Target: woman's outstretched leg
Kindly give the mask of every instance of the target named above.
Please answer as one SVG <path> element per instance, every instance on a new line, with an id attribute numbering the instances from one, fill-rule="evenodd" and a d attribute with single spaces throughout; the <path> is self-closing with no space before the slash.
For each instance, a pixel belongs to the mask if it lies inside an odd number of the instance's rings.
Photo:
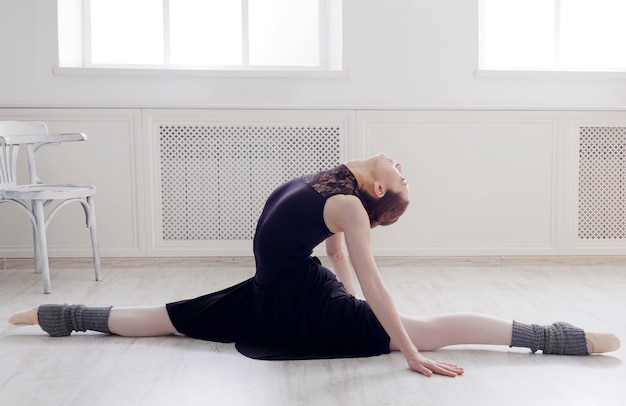
<path id="1" fill-rule="evenodd" d="M 89 330 L 124 336 L 136 337 L 159 336 L 177 334 L 176 330 L 172 324 L 165 306 L 149 307 L 87 307 L 83 305 L 66 305 L 44 305 L 14 314 L 8 319 L 11 324 L 21 324 L 40 325 L 42 329 L 52 336 L 65 336 L 70 335 L 72 331 L 85 331 Z"/>
<path id="2" fill-rule="evenodd" d="M 471 313 L 455 313 L 431 316 L 415 316 L 401 315 L 402 322 L 413 342 L 420 351 L 429 351 L 452 345 L 463 344 L 482 344 L 507 345 L 511 344 L 512 328 L 512 321 Z"/>
<path id="3" fill-rule="evenodd" d="M 401 316 L 402 321 L 410 337 L 419 350 L 428 351 L 451 345 L 462 344 L 478 344 L 515 346 L 529 348 L 534 351 L 541 350 L 545 353 L 553 353 L 579 355 L 615 351 L 621 346 L 619 340 L 614 334 L 586 332 L 566 323 L 555 323 L 549 326 L 529 325 L 479 314 L 467 313 L 458 313 L 425 317 Z M 396 346 L 391 342 L 391 349 L 395 350 Z"/>
<path id="4" fill-rule="evenodd" d="M 179 334 L 173 325 L 165 306 L 157 306 L 155 307 L 112 307 L 109 321 L 109 328 L 111 333 L 123 336 L 135 337 L 161 336 Z"/>

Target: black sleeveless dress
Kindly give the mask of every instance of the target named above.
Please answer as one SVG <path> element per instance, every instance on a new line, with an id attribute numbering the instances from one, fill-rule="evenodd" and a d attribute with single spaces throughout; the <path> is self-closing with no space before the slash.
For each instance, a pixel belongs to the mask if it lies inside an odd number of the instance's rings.
<path id="1" fill-rule="evenodd" d="M 238 350 L 245 355 L 257 359 L 302 359 L 369 356 L 389 353 L 389 337 L 366 302 L 358 299 L 349 294 L 331 271 L 321 265 L 318 259 L 311 256 L 315 247 L 331 235 L 323 220 L 323 211 L 326 199 L 337 194 L 359 195 L 356 178 L 344 164 L 330 170 L 292 180 L 278 187 L 269 197 L 258 222 L 253 244 L 256 263 L 256 272 L 254 277 L 224 290 L 192 299 L 167 304 L 167 310 L 173 324 L 179 332 L 190 337 L 217 342 L 235 342 Z"/>

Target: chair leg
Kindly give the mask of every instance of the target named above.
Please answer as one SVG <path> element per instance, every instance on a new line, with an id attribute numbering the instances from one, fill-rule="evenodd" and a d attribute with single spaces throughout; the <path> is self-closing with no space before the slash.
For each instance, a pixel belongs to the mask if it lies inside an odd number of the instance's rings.
<path id="1" fill-rule="evenodd" d="M 87 217 L 87 225 L 90 230 L 92 246 L 94 266 L 95 276 L 95 280 L 99 282 L 102 278 L 101 273 L 101 264 L 97 236 L 95 208 L 94 200 L 92 196 L 90 196 L 86 199 L 90 209 L 86 212 Z"/>
<path id="2" fill-rule="evenodd" d="M 35 219 L 35 233 L 34 240 L 35 248 L 34 250 L 35 254 L 36 272 L 41 273 L 43 282 L 43 293 L 47 294 L 51 292 L 51 286 L 48 255 L 45 218 L 43 204 L 43 200 L 34 200 L 32 203 L 33 214 Z"/>
<path id="3" fill-rule="evenodd" d="M 38 232 L 37 228 L 35 224 L 33 224 L 32 237 L 33 235 L 33 246 L 35 265 L 35 274 L 41 273 L 40 272 L 40 268 L 37 264 L 37 258 L 39 258 L 38 245 Z"/>

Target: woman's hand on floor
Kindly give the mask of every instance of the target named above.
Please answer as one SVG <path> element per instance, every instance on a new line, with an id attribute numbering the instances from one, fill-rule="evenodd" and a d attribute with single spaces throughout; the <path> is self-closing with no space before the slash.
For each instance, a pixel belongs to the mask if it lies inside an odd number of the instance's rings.
<path id="1" fill-rule="evenodd" d="M 464 369 L 456 365 L 431 360 L 420 353 L 407 359 L 410 369 L 426 376 L 431 377 L 433 373 L 446 376 L 453 377 L 464 373 Z"/>

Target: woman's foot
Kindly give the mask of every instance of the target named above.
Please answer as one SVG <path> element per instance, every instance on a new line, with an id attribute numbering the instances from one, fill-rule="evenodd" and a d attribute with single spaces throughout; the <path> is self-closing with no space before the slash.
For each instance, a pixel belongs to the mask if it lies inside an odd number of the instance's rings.
<path id="1" fill-rule="evenodd" d="M 612 352 L 618 350 L 621 346 L 620 340 L 616 335 L 609 333 L 605 333 L 585 332 L 585 338 L 589 354 L 595 353 L 599 353 Z"/>
<path id="2" fill-rule="evenodd" d="M 38 307 L 29 309 L 19 312 L 15 313 L 9 317 L 8 322 L 14 325 L 39 325 L 38 316 Z"/>

